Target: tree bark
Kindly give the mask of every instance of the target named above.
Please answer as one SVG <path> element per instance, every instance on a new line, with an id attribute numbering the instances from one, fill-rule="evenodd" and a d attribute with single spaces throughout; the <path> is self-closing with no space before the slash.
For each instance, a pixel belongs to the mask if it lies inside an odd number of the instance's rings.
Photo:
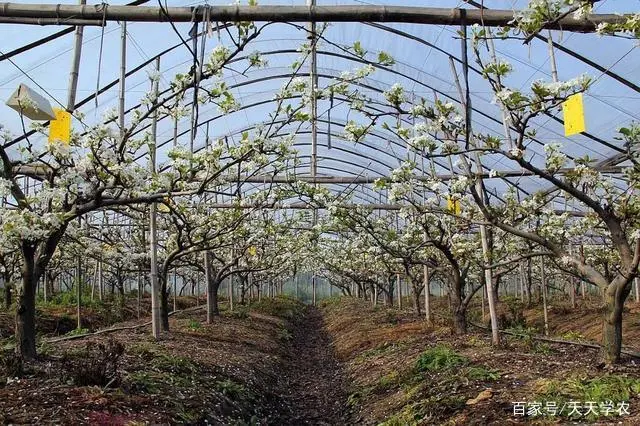
<path id="1" fill-rule="evenodd" d="M 604 293 L 603 320 L 602 345 L 603 349 L 602 357 L 607 364 L 614 364 L 619 362 L 622 346 L 622 324 L 624 303 L 630 292 L 632 279 L 626 280 L 620 275 L 610 283 Z"/>
<path id="2" fill-rule="evenodd" d="M 451 290 L 450 294 L 451 308 L 452 313 L 454 330 L 456 334 L 465 334 L 467 331 L 466 306 L 463 302 L 463 290 L 464 282 L 459 272 L 455 271 L 450 275 Z"/>
<path id="3" fill-rule="evenodd" d="M 9 309 L 12 303 L 11 286 L 12 288 L 10 281 L 10 276 L 9 274 L 5 272 L 3 280 L 4 280 L 4 302 L 6 310 L 10 310 Z"/>
<path id="4" fill-rule="evenodd" d="M 454 309 L 453 314 L 453 321 L 454 329 L 456 334 L 465 334 L 467 331 L 466 308 L 461 304 Z"/>
<path id="5" fill-rule="evenodd" d="M 34 359 L 36 355 L 35 305 L 35 291 L 37 283 L 35 255 L 35 248 L 31 245 L 23 244 L 23 248 L 22 289 L 19 293 L 17 303 L 15 328 L 16 340 L 16 353 L 26 359 Z"/>
<path id="6" fill-rule="evenodd" d="M 163 271 L 159 274 L 160 288 L 160 315 L 161 325 L 162 331 L 169 332 L 169 295 L 167 286 L 167 282 L 168 276 L 166 268 L 163 268 Z"/>

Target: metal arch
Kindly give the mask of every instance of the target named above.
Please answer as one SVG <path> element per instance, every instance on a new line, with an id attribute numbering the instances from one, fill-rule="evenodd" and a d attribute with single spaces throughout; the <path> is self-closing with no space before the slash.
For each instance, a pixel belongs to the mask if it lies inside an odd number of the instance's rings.
<path id="1" fill-rule="evenodd" d="M 364 23 L 366 25 L 392 33 L 423 44 L 440 52 L 460 63 L 463 63 L 458 57 L 418 37 L 399 30 L 394 29 L 380 24 L 372 23 Z M 607 142 L 600 138 L 587 132 L 581 133 L 588 138 L 620 153 L 624 153 L 624 150 Z M 558 123 L 564 124 L 563 120 L 551 114 L 545 114 Z M 473 66 L 468 64 L 468 68 L 477 74 L 482 76 L 482 72 Z M 460 103 L 457 99 L 456 102 Z"/>
<path id="2" fill-rule="evenodd" d="M 458 103 L 459 101 L 443 92 L 435 89 L 424 83 L 398 71 L 383 67 L 371 62 L 333 52 L 329 52 L 319 51 L 318 53 L 342 58 L 349 61 L 360 62 L 360 63 L 369 64 L 380 69 L 400 76 L 423 86 L 429 88 Z M 473 110 L 479 114 L 499 124 L 499 121 L 490 115 L 476 109 Z M 509 185 L 514 186 L 527 195 L 529 193 L 523 189 L 516 183 L 511 182 L 507 179 L 502 179 Z M 258 79 L 240 83 L 236 87 L 254 83 L 258 81 L 263 81 L 266 79 Z M 380 89 L 371 86 L 355 83 L 353 83 L 380 93 Z M 263 54 L 287 53 L 287 51 L 281 51 L 267 52 Z M 238 57 L 229 63 L 246 59 L 246 57 Z M 326 78 L 336 78 L 333 76 L 321 75 Z M 127 111 L 128 112 L 140 106 L 141 105 L 137 105 Z M 290 77 L 295 74 L 291 73 L 285 76 Z M 277 78 L 270 75 L 267 79 Z M 542 145 L 542 143 L 534 139 L 535 142 Z M 290 51 L 291 54 L 298 51 Z M 301 76 L 305 74 L 297 74 Z M 166 93 L 167 91 L 162 92 Z"/>
<path id="3" fill-rule="evenodd" d="M 281 75 L 261 77 L 256 79 L 230 86 L 232 88 L 269 80 L 283 78 L 292 76 L 294 74 L 283 74 Z M 517 183 L 511 182 L 507 177 L 500 177 L 507 185 L 514 186 L 521 192 L 526 195 L 531 195 L 528 191 L 524 189 Z M 241 106 L 239 110 L 244 110 L 253 107 L 273 102 L 275 102 L 275 99 L 270 99 L 263 101 L 258 101 L 251 104 Z M 209 123 L 225 116 L 223 113 L 210 119 L 198 123 L 199 126 Z M 360 86 L 374 91 L 380 94 L 381 90 L 375 87 L 363 84 L 357 84 Z M 158 147 L 164 146 L 173 140 L 168 138 L 168 140 L 158 145 Z M 178 133 L 178 136 L 182 136 L 189 132 L 189 130 Z M 324 74 L 319 75 L 325 78 L 333 78 L 335 77 Z M 133 133 L 135 134 L 142 131 L 143 131 L 148 125 Z M 490 170 L 484 163 L 482 166 L 484 170 Z M 439 163 L 438 161 L 434 160 L 440 167 L 446 167 Z M 309 74 L 300 73 L 299 76 L 304 76 Z M 299 96 L 295 96 L 290 99 L 300 98 Z M 250 129 L 254 126 L 249 126 L 244 129 Z M 141 155 L 135 158 L 140 159 L 144 155 Z M 503 199 L 497 195 L 497 199 L 501 200 Z M 405 119 L 401 119 L 406 123 L 409 122 Z"/>
<path id="4" fill-rule="evenodd" d="M 234 88 L 265 81 L 293 76 L 295 74 L 282 74 L 280 75 L 263 77 L 229 86 L 230 88 Z M 500 179 L 504 181 L 508 185 L 514 186 L 525 195 L 530 195 L 530 193 L 521 187 L 519 184 L 512 182 L 507 178 L 501 177 Z M 261 101 L 245 106 L 241 106 L 240 111 L 251 107 L 261 105 L 275 101 L 273 98 L 266 101 Z M 352 83 L 354 84 L 374 91 L 380 93 L 381 89 L 361 83 Z M 198 126 L 214 121 L 219 118 L 225 117 L 224 113 L 210 119 L 200 122 Z M 146 129 L 149 125 L 147 125 L 132 134 L 134 135 Z M 319 75 L 325 78 L 335 78 L 334 76 L 323 74 Z M 483 115 L 499 123 L 498 121 L 489 115 L 479 112 Z M 171 139 L 157 146 L 162 147 L 171 141 Z M 296 75 L 303 77 L 309 75 L 306 73 L 300 73 Z M 178 134 L 182 136 L 189 131 L 184 131 Z M 487 166 L 483 164 L 484 169 L 489 170 Z M 542 143 L 536 140 L 538 144 L 543 145 Z M 403 121 L 408 123 L 404 118 Z M 142 157 L 142 156 L 135 158 L 138 159 Z M 131 109 L 138 108 L 136 106 Z M 161 118 L 162 119 L 166 118 L 166 116 Z M 292 98 L 297 98 L 298 96 Z"/>

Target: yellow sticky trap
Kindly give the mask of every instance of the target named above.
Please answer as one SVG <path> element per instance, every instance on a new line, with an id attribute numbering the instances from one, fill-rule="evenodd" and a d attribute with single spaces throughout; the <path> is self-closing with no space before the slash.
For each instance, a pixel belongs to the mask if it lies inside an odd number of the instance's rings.
<path id="1" fill-rule="evenodd" d="M 71 114 L 64 110 L 63 109 L 53 108 L 56 118 L 55 120 L 51 120 L 49 126 L 49 138 L 48 140 L 50 143 L 57 140 L 62 142 L 66 144 L 70 144 L 71 128 Z"/>
<path id="2" fill-rule="evenodd" d="M 586 131 L 585 122 L 583 99 L 582 93 L 578 93 L 571 96 L 562 104 L 564 117 L 565 136 L 570 136 Z"/>
<path id="3" fill-rule="evenodd" d="M 461 212 L 460 200 L 455 200 L 450 197 L 447 197 L 447 210 L 452 213 L 459 215 Z"/>

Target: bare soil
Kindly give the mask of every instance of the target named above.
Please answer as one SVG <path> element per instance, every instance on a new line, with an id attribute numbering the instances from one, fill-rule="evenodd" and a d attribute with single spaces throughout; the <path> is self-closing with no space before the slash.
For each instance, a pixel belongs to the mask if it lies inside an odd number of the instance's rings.
<path id="1" fill-rule="evenodd" d="M 284 398 L 290 408 L 285 416 L 279 418 L 277 424 L 288 425 L 345 425 L 345 414 L 346 391 L 342 366 L 337 360 L 331 340 L 324 326 L 322 315 L 315 307 L 308 307 L 304 317 L 294 322 L 290 345 L 283 360 L 283 366 L 279 388 L 284 390 Z"/>
<path id="2" fill-rule="evenodd" d="M 287 299 L 268 299 L 224 313 L 208 325 L 203 310 L 188 310 L 171 317 L 171 332 L 154 342 L 147 327 L 40 345 L 40 359 L 23 365 L 23 374 L 1 374 L 13 368 L 9 352 L 0 357 L 0 424 L 136 425 L 143 424 L 290 425 L 498 425 L 528 423 L 535 424 L 640 424 L 640 371 L 637 360 L 625 358 L 623 363 L 612 368 L 604 368 L 595 349 L 506 337 L 501 348 L 492 347 L 487 333 L 476 329 L 463 336 L 453 335 L 447 322 L 445 300 L 433 300 L 439 308 L 436 323 L 429 325 L 409 310 L 382 307 L 347 298 L 326 300 L 319 309 Z M 630 415 L 586 418 L 515 416 L 512 408 L 515 401 L 540 401 L 588 398 L 602 399 L 627 390 Z M 585 301 L 574 310 L 557 301 L 550 308 L 551 331 L 559 337 L 567 334 L 584 340 L 597 339 L 600 317 L 596 306 Z M 61 333 L 56 324 L 72 314 L 63 309 L 45 311 L 38 323 L 47 336 Z M 457 364 L 424 369 L 424 355 L 434 350 L 444 350 Z M 637 306 L 631 305 L 625 326 L 627 346 L 638 348 L 636 341 Z M 540 319 L 539 307 L 525 310 L 526 325 L 536 326 Z M 119 345 L 125 349 L 113 372 L 106 369 Z M 102 383 L 84 383 L 99 374 L 105 374 Z M 134 318 L 118 325 L 135 325 L 145 322 Z M 95 323 L 110 325 L 106 318 Z"/>
<path id="3" fill-rule="evenodd" d="M 154 342 L 147 327 L 104 334 L 40 346 L 40 359 L 24 365 L 24 372 L 19 378 L 10 376 L 0 381 L 0 424 L 64 424 L 131 425 L 135 424 L 314 425 L 343 424 L 344 406 L 343 376 L 332 349 L 319 312 L 289 299 L 265 301 L 251 308 L 244 307 L 216 318 L 213 324 L 207 324 L 203 310 L 186 311 L 170 318 L 171 332 Z M 80 384 L 89 377 L 95 377 L 112 356 L 108 349 L 103 353 L 95 349 L 101 345 L 109 348 L 112 341 L 124 346 L 124 353 L 117 365 L 117 373 L 107 377 L 104 384 Z M 133 320 L 120 325 L 133 325 L 142 321 Z"/>
<path id="4" fill-rule="evenodd" d="M 623 364 L 604 370 L 597 350 L 576 346 L 541 343 L 526 339 L 505 338 L 501 348 L 492 348 L 489 336 L 483 332 L 472 332 L 463 336 L 454 335 L 443 317 L 430 326 L 411 312 L 382 307 L 372 307 L 366 302 L 356 300 L 326 301 L 323 312 L 340 361 L 344 363 L 350 386 L 348 400 L 352 411 L 349 424 L 386 426 L 447 424 L 468 425 L 532 423 L 537 424 L 570 424 L 583 423 L 640 425 L 640 370 L 636 359 L 625 358 Z M 630 416 L 571 418 L 559 416 L 514 416 L 513 402 L 549 400 L 547 392 L 551 385 L 558 384 L 562 395 L 553 396 L 562 405 L 563 398 L 578 401 L 586 396 L 579 393 L 591 385 L 590 392 L 600 392 L 598 397 L 604 399 L 613 390 L 594 384 L 600 380 L 633 381 L 635 387 L 629 392 Z M 444 348 L 466 359 L 460 365 L 428 371 L 420 370 L 419 361 L 422 354 L 435 348 Z M 580 322 L 575 321 L 570 324 L 574 333 L 580 333 Z M 552 317 L 559 322 L 561 317 Z"/>

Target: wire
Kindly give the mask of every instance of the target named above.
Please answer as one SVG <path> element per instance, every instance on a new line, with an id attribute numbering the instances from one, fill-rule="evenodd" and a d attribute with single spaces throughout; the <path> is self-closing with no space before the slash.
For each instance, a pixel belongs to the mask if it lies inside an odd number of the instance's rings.
<path id="1" fill-rule="evenodd" d="M 101 30 L 100 40 L 100 44 L 98 62 L 98 66 L 96 84 L 96 95 L 94 99 L 95 103 L 95 108 L 97 112 L 98 106 L 98 97 L 97 93 L 99 92 L 100 85 L 101 67 L 103 54 L 104 34 L 106 13 L 108 5 L 105 3 L 102 4 L 103 12 L 103 18 Z"/>
<path id="2" fill-rule="evenodd" d="M 184 46 L 188 49 L 192 56 L 193 56 L 197 55 L 195 53 L 187 43 L 178 30 L 168 14 L 165 8 L 166 7 L 162 5 L 161 0 L 157 0 L 159 6 L 162 14 L 166 17 L 172 28 L 176 34 L 177 34 L 181 41 Z"/>
<path id="3" fill-rule="evenodd" d="M 57 103 L 61 108 L 66 110 L 66 106 L 64 105 L 54 96 L 42 86 L 26 72 L 11 59 L 7 57 L 7 60 L 28 78 L 32 82 L 41 90 Z M 81 118 L 73 113 L 71 115 L 87 128 L 89 127 Z M 5 55 L 1 50 L 0 55 Z"/>

